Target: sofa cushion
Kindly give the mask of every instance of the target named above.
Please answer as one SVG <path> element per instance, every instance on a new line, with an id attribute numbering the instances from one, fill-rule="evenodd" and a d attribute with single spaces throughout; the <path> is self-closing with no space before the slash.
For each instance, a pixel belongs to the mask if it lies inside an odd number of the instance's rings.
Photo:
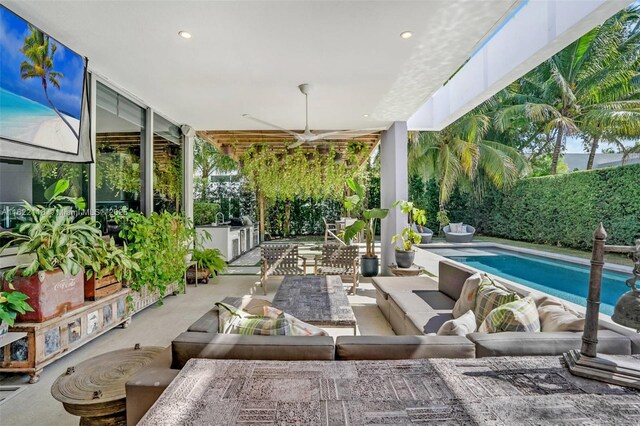
<path id="1" fill-rule="evenodd" d="M 255 316 L 226 304 L 220 302 L 215 304 L 219 309 L 219 333 L 231 334 L 254 335 L 263 335 L 268 336 L 285 335 L 289 325 L 287 320 L 282 313 L 276 317 L 259 316 Z"/>
<path id="2" fill-rule="evenodd" d="M 454 336 L 339 336 L 336 340 L 336 358 L 344 360 L 382 360 L 405 359 L 448 358 L 475 358 L 475 345 L 464 337 Z"/>
<path id="3" fill-rule="evenodd" d="M 478 289 L 476 299 L 476 304 L 474 309 L 477 325 L 480 326 L 488 314 L 496 308 L 504 304 L 520 299 L 518 295 L 491 281 L 487 284 L 483 283 Z"/>
<path id="4" fill-rule="evenodd" d="M 446 322 L 453 319 L 453 317 L 450 312 L 426 311 L 428 312 L 411 312 L 406 314 L 406 320 L 410 322 L 413 326 L 423 334 L 436 333 L 443 325 Z"/>
<path id="5" fill-rule="evenodd" d="M 466 279 L 475 273 L 476 271 L 466 268 L 447 260 L 439 262 L 438 273 L 438 290 L 456 301 L 460 296 L 463 285 Z"/>
<path id="6" fill-rule="evenodd" d="M 540 332 L 540 322 L 536 305 L 531 297 L 525 297 L 525 298 L 501 305 L 494 309 L 487 315 L 478 329 L 479 332 L 491 333 L 506 332 Z"/>
<path id="7" fill-rule="evenodd" d="M 572 332 L 538 332 L 534 333 L 522 332 L 484 333 L 477 332 L 465 336 L 476 344 L 476 357 L 505 356 L 546 356 L 559 355 L 573 349 L 579 350 L 582 342 L 582 333 Z M 626 355 L 631 354 L 631 343 L 629 338 L 609 330 L 599 330 L 598 335 L 598 353 Z"/>
<path id="8" fill-rule="evenodd" d="M 462 234 L 466 233 L 466 226 L 461 222 L 459 223 L 450 223 L 449 225 L 450 233 L 457 234 Z"/>
<path id="9" fill-rule="evenodd" d="M 465 280 L 459 297 L 456 302 L 452 313 L 455 319 L 475 308 L 477 291 L 480 285 L 484 282 L 488 282 L 490 280 L 486 276 L 480 273 L 476 273 Z"/>
<path id="10" fill-rule="evenodd" d="M 404 323 L 406 319 L 411 322 L 415 328 L 425 334 L 437 332 L 443 323 L 453 318 L 451 311 L 455 303 L 455 301 L 444 294 L 434 289 L 435 290 L 418 290 L 411 292 L 392 292 L 389 296 L 395 311 L 401 312 L 404 317 L 392 323 L 397 334 L 404 334 L 405 330 Z M 403 323 L 402 329 L 398 329 L 400 323 Z"/>
<path id="11" fill-rule="evenodd" d="M 466 313 L 454 319 L 445 322 L 440 328 L 437 333 L 437 335 L 444 336 L 465 336 L 470 333 L 475 332 L 477 327 L 476 323 L 475 316 L 472 310 L 468 310 Z"/>
<path id="12" fill-rule="evenodd" d="M 377 291 L 381 292 L 385 298 L 388 298 L 389 293 L 400 292 L 411 292 L 414 290 L 437 290 L 438 286 L 437 282 L 431 278 L 423 276 L 417 277 L 376 277 L 372 278 L 372 283 Z"/>
<path id="13" fill-rule="evenodd" d="M 190 326 L 186 331 L 196 332 L 217 333 L 219 329 L 218 315 L 219 316 L 218 308 L 216 307 L 206 313 Z"/>
<path id="14" fill-rule="evenodd" d="M 293 336 L 265 336 L 184 332 L 175 338 L 172 343 L 172 368 L 181 369 L 190 358 L 227 359 L 270 360 L 334 360 L 335 349 L 333 338 L 329 336 L 307 336 L 303 337 Z"/>
<path id="15" fill-rule="evenodd" d="M 296 336 L 327 336 L 328 334 L 325 330 L 300 320 L 299 319 L 276 308 L 269 306 L 263 306 L 263 312 L 264 316 L 276 319 L 280 318 L 282 316 L 286 321 L 285 335 Z"/>
<path id="16" fill-rule="evenodd" d="M 542 296 L 536 300 L 541 327 L 542 332 L 567 331 L 571 331 L 580 332 L 584 330 L 585 320 L 579 314 L 572 310 L 559 300 L 546 296 Z"/>

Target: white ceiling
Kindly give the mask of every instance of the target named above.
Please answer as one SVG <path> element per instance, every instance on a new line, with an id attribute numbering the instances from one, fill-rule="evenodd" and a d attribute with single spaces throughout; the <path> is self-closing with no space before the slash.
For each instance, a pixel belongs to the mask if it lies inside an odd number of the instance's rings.
<path id="1" fill-rule="evenodd" d="M 34 1 L 2 1 L 6 6 L 71 48 L 89 58 L 90 69 L 137 96 L 150 106 L 179 123 L 187 123 L 199 130 L 267 129 L 241 117 L 244 112 L 293 130 L 304 128 L 304 98 L 295 86 L 306 81 L 313 86 L 310 98 L 310 127 L 317 130 L 359 128 L 385 126 L 395 120 L 407 120 L 464 62 L 483 40 L 521 0 L 326 1 L 102 1 L 94 0 Z M 194 37 L 186 41 L 176 34 L 181 30 L 189 31 Z M 406 41 L 398 35 L 406 29 L 415 35 Z"/>

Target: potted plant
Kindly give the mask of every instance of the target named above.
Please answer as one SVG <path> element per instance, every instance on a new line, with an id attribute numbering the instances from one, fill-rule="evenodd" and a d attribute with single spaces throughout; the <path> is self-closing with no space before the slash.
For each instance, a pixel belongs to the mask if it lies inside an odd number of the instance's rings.
<path id="1" fill-rule="evenodd" d="M 8 327 L 13 326 L 18 315 L 23 315 L 29 312 L 33 312 L 33 308 L 25 301 L 30 298 L 25 294 L 18 291 L 9 291 L 7 292 L 0 292 L 0 343 L 2 340 L 2 336 L 8 332 Z"/>
<path id="2" fill-rule="evenodd" d="M 216 275 L 226 269 L 226 262 L 220 250 L 214 248 L 212 249 L 194 249 L 192 259 L 197 263 L 198 273 L 196 276 L 195 271 L 189 270 L 187 273 L 187 279 L 189 280 L 194 279 L 197 283 L 201 280 L 207 281 L 210 275 Z"/>
<path id="3" fill-rule="evenodd" d="M 401 245 L 395 247 L 395 254 L 396 264 L 401 268 L 410 268 L 415 258 L 415 250 L 413 246 L 421 242 L 421 236 L 413 228 L 414 224 L 423 227 L 426 223 L 426 211 L 416 208 L 412 202 L 400 200 L 391 205 L 394 207 L 399 207 L 402 213 L 407 214 L 408 222 L 408 226 L 402 230 L 401 234 L 397 234 L 392 237 L 392 243 L 396 243 L 400 239 Z"/>
<path id="4" fill-rule="evenodd" d="M 363 219 L 356 220 L 354 223 L 345 228 L 343 236 L 345 243 L 349 245 L 359 232 L 364 232 L 366 243 L 366 249 L 365 253 L 361 258 L 361 275 L 365 277 L 372 277 L 377 276 L 379 268 L 379 259 L 375 253 L 375 232 L 377 220 L 385 218 L 388 214 L 388 209 L 375 208 L 362 211 Z M 349 186 L 356 194 L 356 196 L 364 198 L 364 188 L 352 179 L 347 180 Z"/>
<path id="5" fill-rule="evenodd" d="M 23 207 L 27 213 L 27 219 L 16 226 L 13 230 L 0 232 L 0 238 L 5 238 L 9 241 L 0 249 L 0 253 L 8 247 L 17 247 L 17 255 L 28 255 L 28 261 L 20 263 L 5 273 L 3 278 L 5 291 L 12 286 L 23 292 L 31 299 L 34 310 L 20 315 L 19 319 L 26 322 L 30 321 L 41 322 L 82 306 L 84 302 L 84 268 L 91 266 L 94 270 L 99 269 L 99 248 L 102 241 L 99 225 L 89 217 L 75 221 L 75 209 L 85 209 L 84 199 L 61 196 L 69 188 L 69 181 L 64 179 L 57 182 L 45 191 L 45 197 L 49 200 L 46 206 L 32 205 L 25 201 Z"/>
<path id="6" fill-rule="evenodd" d="M 131 253 L 125 242 L 122 246 L 116 245 L 114 237 L 110 239 L 108 244 L 101 244 L 98 251 L 100 270 L 94 271 L 91 267 L 87 268 L 85 276 L 84 292 L 86 300 L 96 300 L 116 292 L 122 288 L 131 277 L 134 271 L 139 271 L 139 266 L 136 260 L 141 257 L 141 253 Z"/>

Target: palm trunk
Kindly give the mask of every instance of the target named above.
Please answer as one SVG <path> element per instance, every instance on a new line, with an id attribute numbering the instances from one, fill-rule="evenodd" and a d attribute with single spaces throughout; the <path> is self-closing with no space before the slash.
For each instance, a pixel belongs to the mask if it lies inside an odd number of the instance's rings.
<path id="1" fill-rule="evenodd" d="M 264 241 L 265 233 L 265 199 L 263 193 L 259 192 L 258 202 L 259 214 L 259 240 L 260 242 Z"/>
<path id="2" fill-rule="evenodd" d="M 599 143 L 600 137 L 595 135 L 592 139 L 587 165 L 587 170 L 592 170 L 595 157 L 595 156 Z"/>
<path id="3" fill-rule="evenodd" d="M 287 238 L 289 236 L 290 228 L 291 205 L 291 200 L 285 200 L 284 224 L 283 228 L 284 234 Z"/>
<path id="4" fill-rule="evenodd" d="M 550 171 L 551 175 L 555 175 L 557 172 L 557 167 L 559 160 L 560 153 L 561 153 L 564 134 L 564 127 L 560 126 L 557 131 L 556 140 L 552 157 L 551 169 Z"/>
<path id="5" fill-rule="evenodd" d="M 46 86 L 46 81 L 43 80 L 43 85 L 45 96 L 48 102 L 52 108 L 56 113 L 63 121 L 69 128 L 77 139 L 79 139 L 79 135 L 63 115 L 54 105 L 50 99 L 48 95 L 47 84 Z"/>

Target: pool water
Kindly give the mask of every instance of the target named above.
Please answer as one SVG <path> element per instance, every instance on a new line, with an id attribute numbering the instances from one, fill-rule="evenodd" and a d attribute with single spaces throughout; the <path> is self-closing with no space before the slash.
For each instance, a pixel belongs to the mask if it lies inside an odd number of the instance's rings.
<path id="1" fill-rule="evenodd" d="M 586 306 L 590 267 L 565 261 L 552 259 L 538 256 L 498 249 L 483 249 L 476 254 L 468 255 L 449 255 L 452 250 L 446 250 L 444 257 L 490 273 L 582 306 Z M 609 315 L 613 314 L 615 304 L 621 295 L 630 290 L 624 282 L 632 275 L 604 270 L 603 274 L 600 312 Z M 430 251 L 438 253 L 438 248 Z"/>

